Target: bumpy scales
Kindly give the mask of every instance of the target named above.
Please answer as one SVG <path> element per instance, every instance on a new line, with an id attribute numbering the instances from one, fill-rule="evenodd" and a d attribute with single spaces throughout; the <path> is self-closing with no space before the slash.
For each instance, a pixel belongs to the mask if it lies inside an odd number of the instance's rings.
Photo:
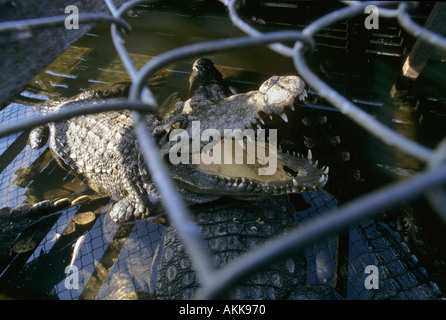
<path id="1" fill-rule="evenodd" d="M 187 163 L 173 164 L 169 161 L 169 152 L 175 142 L 169 140 L 169 133 L 175 128 L 181 127 L 192 137 L 193 121 L 199 121 L 201 133 L 207 129 L 215 129 L 223 135 L 225 129 L 239 130 L 263 128 L 264 118 L 279 114 L 286 123 L 286 108 L 293 110 L 293 102 L 296 98 L 304 99 L 306 95 L 304 82 L 298 76 L 274 76 L 264 82 L 258 90 L 245 93 L 232 95 L 221 75 L 210 60 L 201 58 L 195 62 L 190 80 L 191 98 L 165 120 L 159 120 L 150 115 L 146 117 L 147 125 L 152 129 L 171 175 L 186 202 L 191 204 L 207 202 L 225 196 L 243 199 L 257 199 L 283 194 L 310 191 L 325 185 L 328 178 L 328 168 L 318 168 L 309 151 L 307 156 L 287 154 L 277 150 L 277 170 L 275 174 L 267 176 L 256 174 L 250 164 L 243 164 L 236 168 L 229 165 L 208 165 Z M 133 128 L 131 117 L 127 111 L 80 116 L 66 121 L 49 124 L 49 145 L 56 158 L 87 178 L 89 185 L 97 192 L 114 198 L 116 202 L 110 212 L 111 218 L 121 223 L 161 213 L 160 197 L 144 164 Z M 98 90 L 88 91 L 56 104 L 52 102 L 50 107 L 43 108 L 41 112 L 56 112 L 62 108 L 81 108 L 84 101 L 104 99 L 110 97 L 125 97 L 128 92 L 129 84 L 118 84 L 107 90 Z M 45 128 L 40 127 L 33 130 L 30 136 L 31 147 L 40 148 L 45 142 Z"/>

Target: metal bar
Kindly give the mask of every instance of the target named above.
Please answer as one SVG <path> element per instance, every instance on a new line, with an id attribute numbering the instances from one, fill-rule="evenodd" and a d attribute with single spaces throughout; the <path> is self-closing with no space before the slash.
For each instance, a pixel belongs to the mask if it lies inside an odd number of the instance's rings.
<path id="1" fill-rule="evenodd" d="M 415 43 L 405 61 L 403 65 L 402 76 L 413 81 L 415 81 L 418 77 L 429 60 L 434 51 L 435 47 L 427 43 L 424 39 L 419 38 Z M 446 31 L 446 23 L 445 19 L 446 13 L 446 3 L 442 2 L 436 2 L 426 22 L 424 27 L 432 32 L 436 32 L 440 35 L 443 35 Z"/>

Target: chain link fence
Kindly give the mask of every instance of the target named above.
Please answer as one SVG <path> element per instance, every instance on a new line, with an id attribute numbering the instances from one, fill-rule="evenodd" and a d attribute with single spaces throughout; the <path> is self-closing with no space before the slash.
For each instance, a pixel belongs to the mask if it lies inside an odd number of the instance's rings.
<path id="1" fill-rule="evenodd" d="M 197 43 L 165 52 L 155 57 L 137 70 L 124 44 L 123 32 L 131 32 L 128 23 L 122 18 L 130 9 L 148 1 L 128 1 L 117 9 L 111 0 L 105 0 L 111 15 L 80 14 L 78 22 L 110 22 L 113 44 L 132 81 L 129 97 L 125 99 L 109 99 L 102 105 L 90 103 L 80 110 L 64 110 L 56 114 L 35 117 L 32 105 L 11 104 L 1 111 L 0 148 L 4 151 L 18 150 L 1 175 L 0 200 L 6 206 L 14 207 L 29 199 L 47 199 L 39 191 L 38 184 L 25 195 L 21 186 L 29 186 L 29 179 L 18 179 L 17 175 L 8 175 L 7 172 L 21 173 L 26 177 L 26 168 L 30 167 L 62 181 L 77 179 L 59 169 L 54 160 L 39 168 L 39 159 L 52 156 L 46 151 L 23 148 L 26 141 L 23 131 L 50 122 L 62 121 L 79 115 L 115 110 L 131 110 L 135 130 L 149 170 L 162 197 L 163 205 L 184 244 L 202 284 L 197 299 L 215 298 L 250 273 L 293 251 L 346 228 L 355 223 L 369 224 L 368 219 L 385 209 L 424 193 L 437 214 L 446 222 L 446 197 L 443 186 L 446 180 L 446 141 L 442 142 L 433 150 L 392 130 L 365 112 L 329 86 L 311 71 L 306 61 L 316 47 L 315 35 L 332 24 L 363 14 L 366 6 L 373 5 L 379 8 L 380 18 L 396 19 L 407 34 L 446 51 L 446 39 L 416 24 L 409 15 L 412 3 L 402 2 L 345 2 L 346 6 L 319 18 L 300 31 L 285 31 L 261 33 L 239 18 L 238 9 L 243 3 L 233 0 L 220 0 L 227 8 L 231 22 L 248 36 Z M 168 174 L 151 134 L 143 120 L 143 113 L 156 112 L 159 105 L 151 91 L 145 84 L 158 70 L 180 59 L 197 57 L 212 53 L 237 50 L 257 46 L 267 46 L 272 50 L 293 60 L 297 73 L 316 92 L 344 115 L 369 132 L 384 144 L 424 163 L 426 169 L 415 176 L 389 185 L 359 197 L 333 210 L 337 205 L 316 192 L 305 195 L 313 206 L 306 211 L 311 219 L 301 218 L 305 225 L 267 242 L 260 247 L 241 256 L 235 261 L 217 270 L 213 265 L 194 222 Z M 51 218 L 31 231 L 33 236 L 41 233 L 38 245 L 30 255 L 21 255 L 16 260 L 26 258 L 43 266 L 54 263 L 51 253 L 56 245 L 62 250 L 66 250 L 66 263 L 70 259 L 71 245 L 76 238 L 66 231 L 74 216 L 84 212 L 94 212 L 94 219 L 86 224 L 77 223 L 77 237 L 88 227 L 90 231 L 87 235 L 91 247 L 76 260 L 81 266 L 82 279 L 78 288 L 67 290 L 65 279 L 53 279 L 51 293 L 61 298 L 78 299 L 90 299 L 115 298 L 110 292 L 119 293 L 120 297 L 128 295 L 142 295 L 146 292 L 153 292 L 153 269 L 159 253 L 163 227 L 146 220 L 127 226 L 116 225 L 104 214 L 110 204 L 95 203 L 84 209 L 82 204 L 57 211 Z M 63 24 L 66 16 L 0 23 L 0 32 L 20 32 L 28 29 Z M 317 252 L 336 251 L 334 241 L 329 240 L 318 246 Z M 26 238 L 24 234 L 14 230 L 1 236 L 10 239 Z M 294 42 L 294 47 L 288 47 L 278 42 Z M 64 241 L 54 240 L 59 236 L 66 237 Z M 376 261 L 377 265 L 390 263 L 385 261 Z M 76 185 L 84 187 L 84 182 L 79 180 Z M 310 260 L 314 252 L 307 255 Z M 23 146 L 15 148 L 14 143 Z"/>

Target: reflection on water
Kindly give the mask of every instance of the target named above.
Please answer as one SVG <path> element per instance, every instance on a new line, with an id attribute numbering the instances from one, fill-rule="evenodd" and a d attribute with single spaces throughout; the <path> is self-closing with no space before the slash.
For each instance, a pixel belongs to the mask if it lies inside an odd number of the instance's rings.
<path id="1" fill-rule="evenodd" d="M 91 196 L 91 201 L 61 210 L 42 219 L 28 228 L 2 229 L 0 241 L 0 280 L 2 285 L 9 288 L 8 294 L 12 297 L 22 296 L 67 299 L 96 299 L 151 298 L 154 291 L 154 272 L 164 227 L 146 220 L 127 226 L 119 226 L 108 218 L 107 211 L 111 203 L 108 199 L 99 199 L 78 176 L 61 168 L 54 160 L 48 147 L 33 151 L 27 144 L 27 132 L 21 132 L 0 139 L 0 202 L 3 206 L 14 207 L 24 202 L 30 203 L 68 198 L 72 201 L 83 195 Z M 309 61 L 318 75 L 377 118 L 396 124 L 401 132 L 417 139 L 421 133 L 412 131 L 415 127 L 404 126 L 403 113 L 393 114 L 383 106 L 391 100 L 390 90 L 399 72 L 400 58 L 405 48 L 392 46 L 392 54 L 383 55 L 379 48 L 365 49 L 359 46 L 353 47 L 346 40 L 352 27 L 344 21 L 338 28 L 317 36 L 321 44 Z M 210 40 L 244 35 L 229 21 L 225 9 L 193 14 L 141 6 L 126 19 L 132 24 L 132 32 L 125 36 L 126 45 L 137 68 L 162 52 L 185 45 Z M 130 80 L 113 46 L 108 25 L 99 25 L 84 36 L 45 70 L 33 78 L 30 85 L 49 94 L 68 97 L 86 90 L 107 88 L 112 84 Z M 368 183 L 379 185 L 384 182 L 374 180 L 375 167 L 389 167 L 394 172 L 417 172 L 419 164 L 408 161 L 406 157 L 377 148 L 378 143 L 357 128 L 313 94 L 309 103 L 328 115 L 335 132 L 341 136 L 343 148 L 355 153 L 355 163 Z M 263 47 L 209 55 L 231 86 L 242 92 L 252 89 L 271 75 L 296 73 L 291 61 Z M 149 84 L 161 106 L 162 114 L 174 105 L 177 99 L 187 99 L 188 79 L 194 58 L 177 61 L 154 75 Z M 318 250 L 308 249 L 307 258 L 317 264 L 317 270 L 309 276 L 308 283 L 334 281 L 326 271 L 333 268 L 335 240 L 331 239 L 319 244 Z M 30 92 L 22 94 L 23 102 L 12 103 L 0 111 L 2 125 L 29 116 L 34 110 L 37 102 L 47 100 L 47 96 Z M 67 290 L 65 268 L 69 264 L 73 250 L 72 246 L 81 235 L 87 237 L 74 264 L 79 270 L 77 286 Z M 280 139 L 291 142 L 290 147 L 299 148 L 294 141 L 302 141 L 302 132 L 295 128 L 303 126 L 299 114 L 289 116 L 291 127 Z M 324 207 L 334 209 L 338 201 L 321 192 L 316 199 L 314 193 L 305 198 L 312 206 L 305 214 Z M 35 241 L 35 250 L 11 252 L 11 243 L 20 240 Z M 257 25 L 265 31 L 273 30 L 275 25 L 267 20 L 266 25 Z M 91 221 L 82 222 L 81 214 L 94 213 Z M 402 37 L 396 32 L 392 37 Z M 427 135 L 434 140 L 438 137 Z"/>

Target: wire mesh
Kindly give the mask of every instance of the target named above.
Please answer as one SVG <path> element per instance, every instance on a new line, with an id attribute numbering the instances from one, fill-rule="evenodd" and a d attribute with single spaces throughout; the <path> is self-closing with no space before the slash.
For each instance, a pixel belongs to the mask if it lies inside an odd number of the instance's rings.
<path id="1" fill-rule="evenodd" d="M 306 60 L 315 48 L 315 34 L 330 25 L 361 14 L 368 5 L 376 5 L 383 17 L 397 19 L 401 26 L 406 32 L 443 50 L 446 46 L 444 38 L 416 24 L 409 15 L 410 3 L 384 2 L 347 3 L 346 7 L 330 13 L 313 22 L 301 31 L 285 31 L 262 33 L 251 27 L 238 16 L 238 7 L 243 3 L 233 0 L 220 0 L 228 9 L 232 23 L 248 36 L 199 43 L 166 52 L 154 58 L 137 70 L 125 47 L 122 35 L 123 29 L 130 29 L 122 16 L 133 7 L 147 1 L 129 1 L 117 9 L 111 1 L 106 0 L 111 16 L 80 15 L 80 22 L 110 22 L 113 43 L 132 81 L 129 99 L 112 99 L 101 105 L 88 104 L 81 110 L 72 110 L 62 113 L 29 118 L 28 113 L 33 108 L 12 104 L 2 110 L 2 117 L 4 126 L 0 129 L 0 148 L 9 152 L 22 131 L 49 122 L 65 120 L 80 114 L 126 109 L 131 110 L 136 134 L 144 154 L 147 166 L 162 197 L 164 207 L 183 241 L 201 281 L 201 289 L 197 297 L 206 299 L 217 297 L 244 276 L 281 257 L 296 249 L 357 223 L 362 224 L 360 229 L 373 234 L 373 228 L 381 227 L 367 221 L 382 210 L 413 196 L 425 193 L 440 217 L 446 222 L 444 189 L 440 189 L 446 180 L 444 160 L 446 156 L 445 142 L 432 149 L 413 141 L 394 131 L 366 113 L 329 86 L 311 71 Z M 298 222 L 304 222 L 303 226 L 265 244 L 261 247 L 242 255 L 238 260 L 217 270 L 213 266 L 190 215 L 167 172 L 152 136 L 143 121 L 142 112 L 156 112 L 158 103 L 145 83 L 158 70 L 176 60 L 210 53 L 247 48 L 253 46 L 267 46 L 278 53 L 293 59 L 297 72 L 313 90 L 361 127 L 387 145 L 423 162 L 427 169 L 416 176 L 401 182 L 395 183 L 365 195 L 336 209 L 336 214 L 331 213 L 337 205 L 334 200 L 327 199 L 321 194 L 309 194 L 305 196 L 315 209 L 297 217 Z M 117 231 L 120 227 L 108 221 L 101 206 L 95 208 L 97 217 L 88 235 L 90 243 L 95 243 L 88 253 L 82 253 L 77 262 L 82 268 L 82 279 L 80 289 L 66 290 L 63 278 L 52 292 L 61 298 L 104 298 L 113 288 L 119 288 L 121 296 L 135 292 L 153 292 L 153 263 L 156 258 L 163 230 L 148 221 L 138 222 L 128 230 Z M 15 206 L 23 202 L 28 195 L 20 194 L 22 189 L 14 187 L 14 177 L 4 174 L 31 166 L 46 151 L 34 151 L 26 146 L 2 172 L 0 198 L 8 206 Z M 0 32 L 9 32 L 63 23 L 64 19 L 58 18 L 53 19 L 44 18 L 31 21 L 16 21 L 12 23 L 0 23 Z M 335 240 L 330 239 L 317 244 L 314 250 L 308 250 L 307 256 L 310 261 L 318 260 L 317 255 L 335 255 Z M 419 275 L 397 274 L 401 268 L 396 267 L 394 272 L 390 267 L 382 279 L 390 279 L 386 293 L 391 296 L 398 291 L 398 277 L 414 277 Z M 60 213 L 53 234 L 64 231 L 79 208 L 75 206 Z M 50 244 L 53 239 L 49 233 L 37 247 L 29 261 L 40 259 L 40 251 L 51 252 Z M 312 273 L 308 280 L 309 284 L 322 280 L 331 284 L 335 279 L 324 277 L 323 269 Z M 356 243 L 365 239 L 353 233 L 349 239 L 353 257 L 365 254 L 356 248 Z M 359 289 L 349 297 L 370 298 L 370 292 L 365 291 L 363 283 L 351 285 Z M 384 248 L 374 248 L 375 243 L 358 246 L 380 251 L 380 256 L 386 257 Z M 51 161 L 39 170 L 57 171 L 57 165 Z M 371 264 L 387 266 L 392 265 L 392 261 L 371 261 Z M 349 269 L 364 270 L 364 265 L 356 265 L 354 257 Z M 92 284 L 96 278 L 105 284 L 103 288 L 98 288 Z M 392 230 L 384 230 L 392 235 L 396 242 L 402 242 Z M 290 41 L 295 43 L 293 47 L 288 47 L 277 42 Z M 108 266 L 104 272 L 97 271 L 100 264 Z M 120 241 L 118 234 L 123 231 L 126 241 Z M 76 179 L 65 174 L 60 179 Z M 119 251 L 109 249 L 118 243 Z M 109 254 L 113 262 L 103 261 Z M 433 286 L 429 281 L 425 280 L 426 285 Z M 75 241 L 71 238 L 65 245 Z M 324 212 L 316 217 L 314 213 Z"/>

